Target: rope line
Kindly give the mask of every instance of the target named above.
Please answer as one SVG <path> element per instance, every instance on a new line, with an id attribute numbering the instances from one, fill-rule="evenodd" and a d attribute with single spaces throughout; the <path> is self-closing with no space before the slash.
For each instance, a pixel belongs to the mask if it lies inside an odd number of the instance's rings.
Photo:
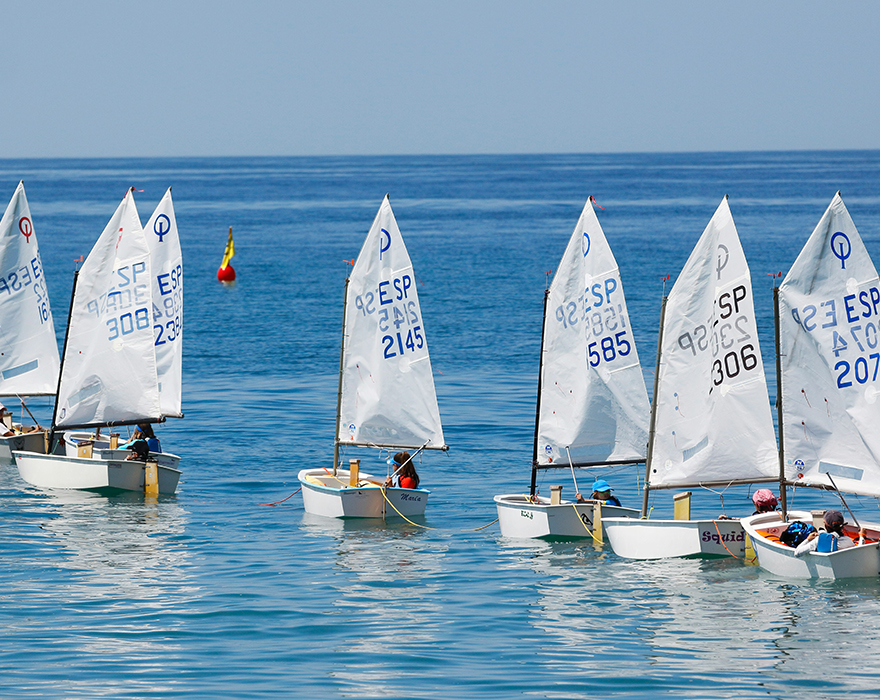
<path id="1" fill-rule="evenodd" d="M 464 530 L 467 531 L 473 531 L 475 532 L 480 531 L 489 527 L 497 522 L 498 522 L 499 518 L 497 518 L 486 525 L 485 525 L 478 528 Z"/>
<path id="2" fill-rule="evenodd" d="M 593 531 L 588 528 L 586 524 L 580 516 L 580 514 L 575 503 L 571 503 L 574 509 L 578 520 L 583 526 L 588 533 L 593 539 L 595 543 L 603 544 L 601 539 L 597 538 Z"/>
<path id="3" fill-rule="evenodd" d="M 414 522 L 402 514 L 394 505 L 387 496 L 385 485 L 371 484 L 379 487 L 385 500 L 394 510 L 397 514 L 409 523 L 417 527 L 430 530 L 440 530 L 443 528 L 436 528 L 424 525 Z M 274 506 L 288 500 L 301 491 L 301 487 L 285 498 L 275 502 L 258 504 L 260 506 Z M 485 525 L 477 528 L 467 528 L 462 531 L 468 532 L 472 531 L 477 532 L 487 528 L 498 522 L 499 518 L 497 518 Z M 336 476 L 332 477 L 348 488 L 348 485 L 341 481 Z M 330 471 L 325 468 L 325 471 Z"/>
<path id="4" fill-rule="evenodd" d="M 732 556 L 737 559 L 742 559 L 736 555 L 732 553 L 725 543 L 718 527 L 717 521 L 713 519 L 713 524 L 715 528 L 719 538 L 719 540 L 724 547 L 727 552 Z"/>
<path id="5" fill-rule="evenodd" d="M 383 497 L 388 504 L 394 509 L 397 514 L 409 523 L 415 526 L 430 530 L 435 530 L 439 529 L 413 522 L 401 513 L 388 498 L 386 492 L 386 488 L 384 485 L 380 487 Z"/>
<path id="6" fill-rule="evenodd" d="M 287 497 L 278 501 L 270 503 L 263 503 L 257 505 L 264 506 L 274 506 L 280 503 L 282 503 L 288 500 L 302 490 L 302 487 L 301 487 L 295 491 Z"/>

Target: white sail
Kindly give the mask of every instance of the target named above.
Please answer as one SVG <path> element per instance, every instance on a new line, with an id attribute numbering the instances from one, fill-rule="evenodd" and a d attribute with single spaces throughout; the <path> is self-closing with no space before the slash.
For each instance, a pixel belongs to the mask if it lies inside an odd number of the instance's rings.
<path id="1" fill-rule="evenodd" d="M 880 282 L 877 271 L 838 192 L 834 198 L 779 288 L 782 369 L 784 445 L 787 478 L 796 483 L 829 484 L 828 472 L 841 490 L 880 496 L 880 320 Z"/>
<path id="2" fill-rule="evenodd" d="M 144 230 L 144 234 L 151 254 L 152 283 L 152 318 L 157 371 L 159 383 L 161 413 L 168 417 L 181 417 L 183 309 L 183 282 L 182 257 L 170 187 L 157 207 Z"/>
<path id="3" fill-rule="evenodd" d="M 659 377 L 654 445 L 649 482 L 654 486 L 756 479 L 778 476 L 778 457 L 755 319 L 750 273 L 725 196 L 694 249 L 667 299 Z"/>
<path id="4" fill-rule="evenodd" d="M 645 459 L 650 407 L 628 315 L 618 267 L 592 206 L 589 200 L 583 210 L 550 287 L 545 318 L 538 440 L 538 463 L 543 464 L 568 464 L 568 451 L 574 464 Z"/>
<path id="5" fill-rule="evenodd" d="M 350 275 L 344 326 L 344 350 L 342 392 L 338 441 L 343 444 L 380 445 L 405 448 L 418 447 L 426 443 L 428 448 L 441 448 L 445 446 L 427 344 L 427 338 L 418 300 L 416 277 L 386 194 Z"/>
<path id="6" fill-rule="evenodd" d="M 0 396 L 54 394 L 57 388 L 59 365 L 59 357 L 49 299 L 35 232 L 23 184 L 20 182 L 0 222 Z"/>
<path id="7" fill-rule="evenodd" d="M 59 428 L 150 420 L 156 421 L 161 415 L 155 357 L 152 319 L 150 254 L 130 190 L 124 198 L 85 261 L 79 273 L 69 322 L 68 337 L 56 410 L 55 425 Z"/>

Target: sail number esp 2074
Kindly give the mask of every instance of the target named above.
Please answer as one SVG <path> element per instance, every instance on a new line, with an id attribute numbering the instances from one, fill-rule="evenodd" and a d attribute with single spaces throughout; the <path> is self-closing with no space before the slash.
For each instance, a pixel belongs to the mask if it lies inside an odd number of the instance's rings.
<path id="1" fill-rule="evenodd" d="M 804 331 L 815 337 L 820 348 L 825 353 L 836 375 L 837 387 L 841 389 L 852 387 L 854 381 L 859 384 L 877 381 L 880 366 L 880 294 L 878 287 L 873 286 L 856 294 L 848 294 L 840 300 L 830 299 L 791 310 L 792 317 Z"/>

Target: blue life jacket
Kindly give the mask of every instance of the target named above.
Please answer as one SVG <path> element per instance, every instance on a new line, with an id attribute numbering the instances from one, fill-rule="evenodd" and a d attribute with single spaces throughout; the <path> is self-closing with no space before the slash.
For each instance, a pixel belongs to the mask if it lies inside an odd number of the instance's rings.
<path id="1" fill-rule="evenodd" d="M 815 551 L 821 553 L 829 553 L 838 551 L 838 543 L 837 538 L 831 533 L 825 532 L 821 532 L 818 537 L 818 543 Z"/>

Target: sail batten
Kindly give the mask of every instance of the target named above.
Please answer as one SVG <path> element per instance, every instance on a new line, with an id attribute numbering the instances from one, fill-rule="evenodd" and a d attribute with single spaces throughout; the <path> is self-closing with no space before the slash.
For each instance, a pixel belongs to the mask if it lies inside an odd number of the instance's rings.
<path id="1" fill-rule="evenodd" d="M 26 396 L 53 395 L 56 390 L 60 361 L 47 289 L 35 232 L 23 183 L 19 182 L 0 222 L 0 396 Z"/>
<path id="2" fill-rule="evenodd" d="M 428 343 L 419 303 L 416 277 L 387 195 L 381 205 L 351 272 L 346 294 L 339 425 L 336 440 L 339 445 L 381 446 L 391 449 L 417 448 L 427 443 L 433 449 L 442 449 L 445 445 L 428 349 Z"/>
<path id="3" fill-rule="evenodd" d="M 710 484 L 747 483 L 778 479 L 777 451 L 756 326 L 749 270 L 726 198 L 720 204 L 684 266 L 666 302 L 663 338 L 657 380 L 656 427 L 648 477 L 649 489 Z"/>
<path id="4" fill-rule="evenodd" d="M 577 223 L 548 292 L 544 324 L 536 454 L 538 468 L 569 463 L 568 449 L 575 464 L 630 463 L 644 460 L 649 410 L 647 394 L 631 328 L 618 267 L 589 199 Z"/>
<path id="5" fill-rule="evenodd" d="M 880 434 L 877 429 L 880 412 L 880 283 L 875 267 L 839 193 L 833 199 L 779 287 L 779 315 L 782 368 L 783 424 L 785 443 L 785 478 L 791 484 L 827 488 L 832 486 L 828 473 L 842 491 L 875 496 L 880 495 Z"/>

